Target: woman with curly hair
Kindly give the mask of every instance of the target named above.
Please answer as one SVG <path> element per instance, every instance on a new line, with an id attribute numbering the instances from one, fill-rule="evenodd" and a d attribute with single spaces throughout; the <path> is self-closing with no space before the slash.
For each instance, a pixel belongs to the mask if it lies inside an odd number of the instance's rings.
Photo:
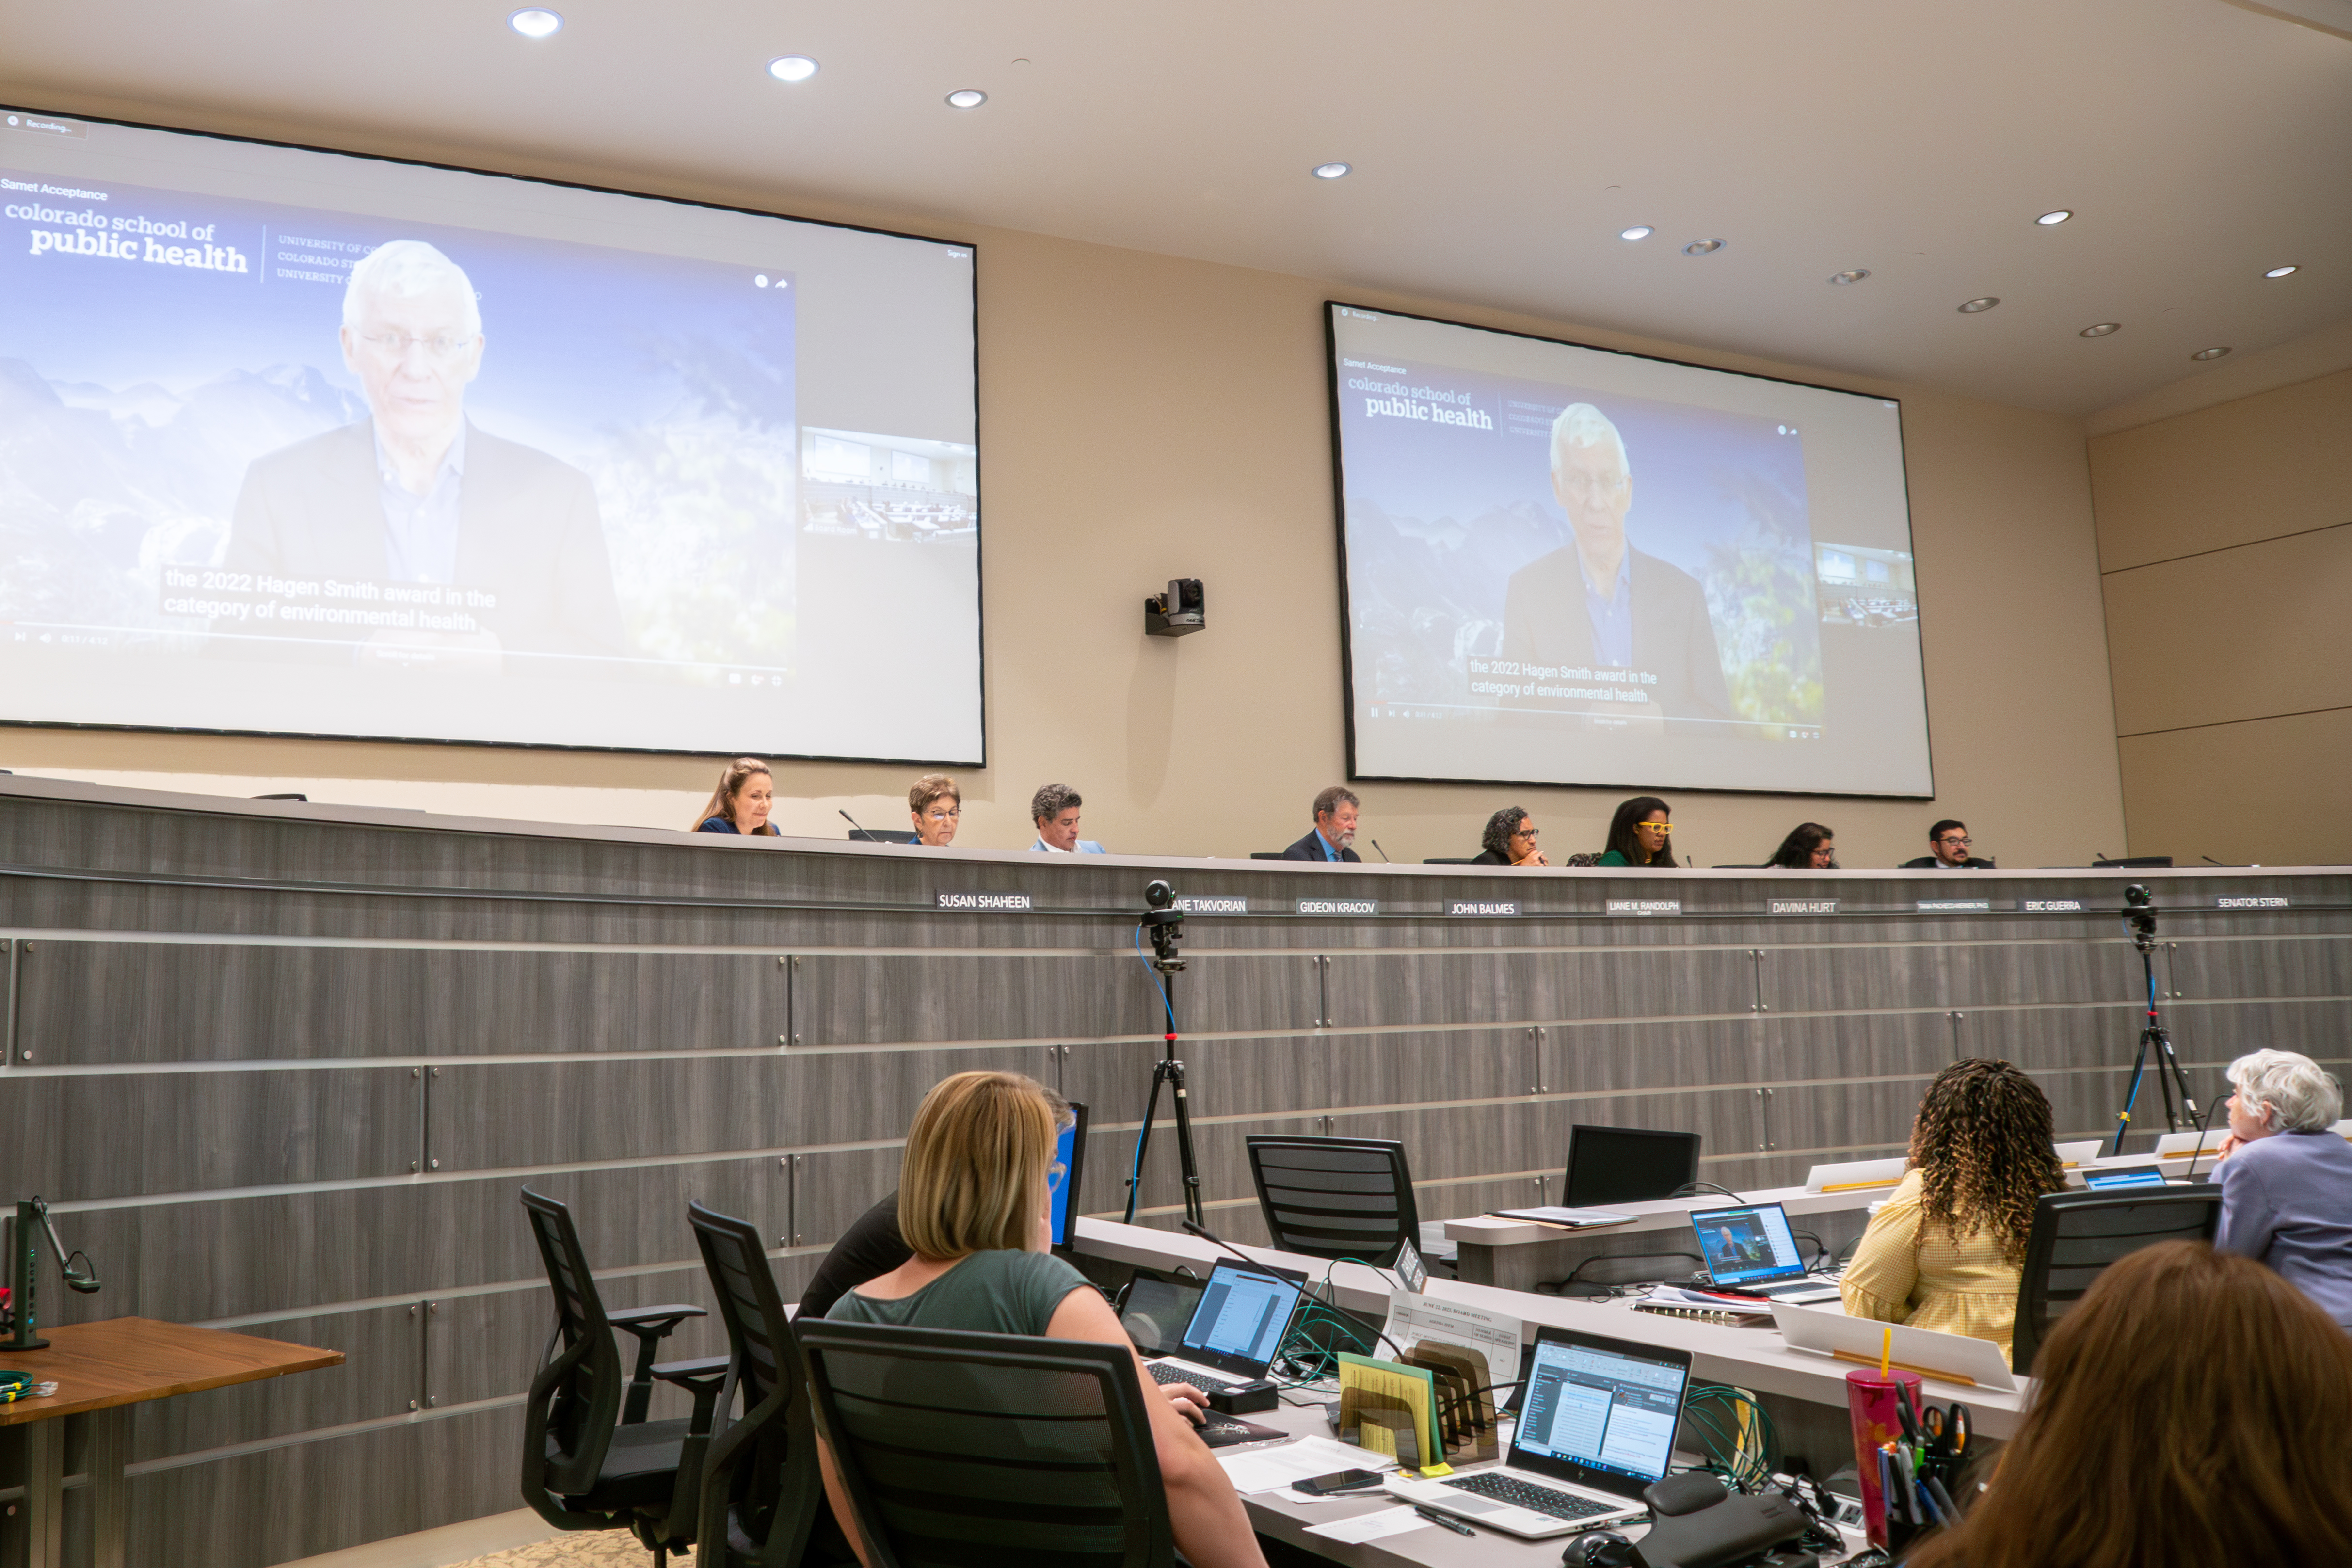
<path id="1" fill-rule="evenodd" d="M 2004 1061 L 1973 1058 L 1955 1062 L 1939 1073 L 1924 1096 L 1913 1124 L 1906 1176 L 1872 1218 L 1840 1283 L 1846 1314 L 1992 1341 L 2009 1357 L 2023 1258 L 2038 1196 L 2065 1185 L 2053 1145 L 2052 1110 L 2041 1089 L 2019 1068 Z"/>

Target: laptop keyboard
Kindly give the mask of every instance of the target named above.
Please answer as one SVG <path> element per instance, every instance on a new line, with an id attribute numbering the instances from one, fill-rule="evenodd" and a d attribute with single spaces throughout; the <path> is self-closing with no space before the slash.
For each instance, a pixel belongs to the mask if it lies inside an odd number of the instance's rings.
<path id="1" fill-rule="evenodd" d="M 1443 1484 L 1495 1500 L 1521 1507 L 1570 1521 L 1616 1511 L 1624 1505 L 1601 1503 L 1550 1488 L 1536 1485 L 1499 1471 L 1488 1471 L 1446 1480 Z"/>
<path id="2" fill-rule="evenodd" d="M 1213 1379 L 1166 1363 L 1154 1362 L 1147 1364 L 1156 1383 L 1163 1385 L 1175 1383 L 1187 1384 L 1207 1392 L 1224 1392 L 1234 1386 L 1230 1381 Z"/>

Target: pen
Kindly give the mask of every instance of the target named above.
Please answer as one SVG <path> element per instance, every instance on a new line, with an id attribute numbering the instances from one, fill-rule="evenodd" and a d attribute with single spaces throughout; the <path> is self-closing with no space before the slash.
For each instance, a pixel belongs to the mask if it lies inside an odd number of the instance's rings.
<path id="1" fill-rule="evenodd" d="M 1470 1527 L 1449 1517 L 1419 1505 L 1414 1505 L 1414 1512 L 1426 1521 L 1436 1524 L 1466 1537 L 1475 1535 Z"/>

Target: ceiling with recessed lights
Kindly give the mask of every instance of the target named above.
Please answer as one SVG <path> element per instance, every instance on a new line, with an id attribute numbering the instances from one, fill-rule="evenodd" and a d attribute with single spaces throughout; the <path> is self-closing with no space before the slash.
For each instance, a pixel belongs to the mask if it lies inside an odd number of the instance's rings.
<path id="1" fill-rule="evenodd" d="M 645 189 L 727 189 L 788 212 L 801 202 L 952 237 L 967 224 L 1010 227 L 1426 295 L 2083 414 L 2208 371 L 2213 349 L 2243 356 L 2352 314 L 2352 41 L 2221 0 L 1986 0 L 1963 11 L 1863 0 L 1502 0 L 1437 8 L 1387 0 L 1196 0 L 1179 7 L 1110 6 L 1089 0 L 908 0 L 817 7 L 706 0 L 690 6 L 560 0 L 561 27 L 534 40 L 496 0 L 86 0 L 72 5 L 0 0 L 0 95 L 26 107 L 128 116 L 471 163 L 583 173 Z"/>

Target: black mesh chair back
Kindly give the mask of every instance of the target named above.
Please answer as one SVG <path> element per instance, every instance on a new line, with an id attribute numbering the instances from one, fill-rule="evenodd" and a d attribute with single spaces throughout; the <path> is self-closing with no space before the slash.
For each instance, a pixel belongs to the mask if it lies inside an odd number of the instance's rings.
<path id="1" fill-rule="evenodd" d="M 717 1432 L 704 1461 L 698 1539 L 705 1568 L 784 1568 L 800 1562 L 824 1501 L 803 1369 L 795 1341 L 756 1226 L 690 1202 L 689 1215 L 729 1338 L 731 1384 L 719 1401 L 719 1413 L 740 1405 L 742 1416 Z"/>
<path id="2" fill-rule="evenodd" d="M 2144 1247 L 2169 1240 L 2210 1240 L 2218 1229 L 2221 1188 L 2208 1184 L 2166 1189 L 2145 1188 L 2045 1194 L 2038 1199 L 2022 1269 L 2012 1341 L 2012 1368 L 2019 1373 L 2030 1373 L 2040 1346 L 2056 1322 L 2116 1260 Z"/>
<path id="3" fill-rule="evenodd" d="M 812 1397 L 873 1568 L 1173 1568 L 1174 1550 L 1167 1505 L 1135 1359 L 1125 1345 L 829 1321 L 797 1326 Z"/>
<path id="4" fill-rule="evenodd" d="M 534 1484 L 557 1497 L 587 1493 L 599 1478 L 621 1409 L 626 1379 L 615 1342 L 567 1205 L 525 1187 L 521 1200 L 548 1274 L 554 1300 L 556 1325 L 530 1390 L 524 1454 L 526 1496 Z"/>
<path id="5" fill-rule="evenodd" d="M 1419 1242 L 1419 1220 L 1403 1145 L 1394 1141 L 1299 1136 L 1249 1136 L 1246 1142 L 1252 1173 L 1273 1247 L 1328 1259 L 1352 1258 L 1381 1268 L 1393 1267 L 1402 1241 Z"/>

